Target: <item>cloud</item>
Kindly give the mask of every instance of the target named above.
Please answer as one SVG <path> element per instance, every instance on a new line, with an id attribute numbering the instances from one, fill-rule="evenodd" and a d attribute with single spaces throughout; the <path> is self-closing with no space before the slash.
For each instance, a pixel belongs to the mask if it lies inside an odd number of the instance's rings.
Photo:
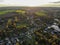
<path id="1" fill-rule="evenodd" d="M 54 3 L 60 3 L 60 1 L 56 1 L 58 2 L 51 2 Z"/>
<path id="2" fill-rule="evenodd" d="M 4 0 L 0 0 L 0 2 L 4 2 Z"/>
<path id="3" fill-rule="evenodd" d="M 60 0 L 5 0 L 2 2 L 0 2 L 0 4 L 5 4 L 15 6 L 40 6 L 45 4 L 49 4 L 51 2 L 56 2 Z"/>

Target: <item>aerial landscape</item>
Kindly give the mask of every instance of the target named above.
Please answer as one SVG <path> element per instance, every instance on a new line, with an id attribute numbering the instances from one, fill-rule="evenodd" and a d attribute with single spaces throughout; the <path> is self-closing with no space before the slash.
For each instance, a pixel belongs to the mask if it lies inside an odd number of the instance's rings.
<path id="1" fill-rule="evenodd" d="M 60 0 L 0 0 L 0 45 L 60 45 Z"/>
<path id="2" fill-rule="evenodd" d="M 0 7 L 0 45 L 60 45 L 60 7 Z"/>

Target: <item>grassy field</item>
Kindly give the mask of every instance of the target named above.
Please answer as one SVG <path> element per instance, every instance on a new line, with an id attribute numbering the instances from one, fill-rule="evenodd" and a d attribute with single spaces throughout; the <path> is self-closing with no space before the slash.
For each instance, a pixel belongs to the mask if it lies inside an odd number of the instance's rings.
<path id="1" fill-rule="evenodd" d="M 4 11 L 0 11 L 0 15 L 6 14 L 10 12 L 14 12 L 16 10 L 2 10 Z"/>

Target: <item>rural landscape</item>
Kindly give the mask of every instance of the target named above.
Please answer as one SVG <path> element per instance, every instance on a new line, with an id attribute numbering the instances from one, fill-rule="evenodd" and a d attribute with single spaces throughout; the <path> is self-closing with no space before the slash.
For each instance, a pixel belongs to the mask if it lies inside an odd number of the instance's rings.
<path id="1" fill-rule="evenodd" d="M 60 7 L 0 7 L 0 45 L 60 45 Z"/>

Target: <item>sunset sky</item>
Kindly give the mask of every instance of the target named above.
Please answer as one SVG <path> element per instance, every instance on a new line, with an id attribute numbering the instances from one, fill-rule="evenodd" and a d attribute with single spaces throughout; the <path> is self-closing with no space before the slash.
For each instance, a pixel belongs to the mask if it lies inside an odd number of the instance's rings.
<path id="1" fill-rule="evenodd" d="M 0 4 L 4 4 L 17 6 L 38 6 L 46 4 L 49 4 L 51 2 L 56 2 L 60 0 L 2 0 L 4 1 L 0 1 Z"/>

